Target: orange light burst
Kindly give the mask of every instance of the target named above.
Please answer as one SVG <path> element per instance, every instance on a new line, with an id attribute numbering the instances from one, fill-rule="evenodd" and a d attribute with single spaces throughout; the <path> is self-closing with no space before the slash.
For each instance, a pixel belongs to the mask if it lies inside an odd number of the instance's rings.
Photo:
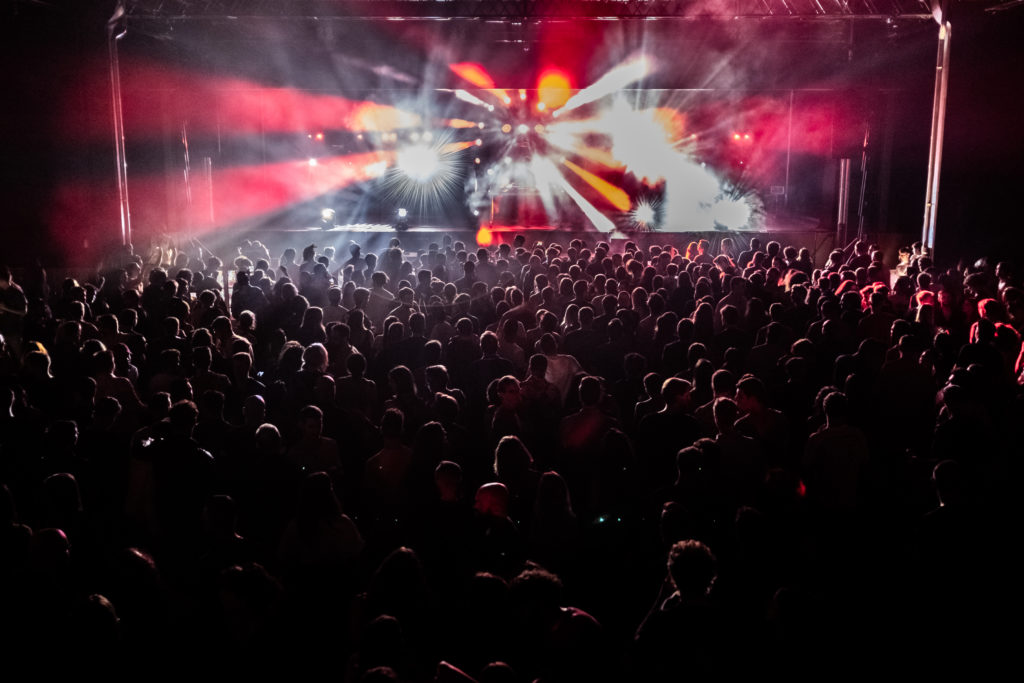
<path id="1" fill-rule="evenodd" d="M 621 161 L 617 160 L 608 150 L 595 147 L 586 146 L 573 149 L 573 153 L 578 155 L 592 162 L 599 163 L 612 169 L 621 169 L 625 166 Z"/>
<path id="2" fill-rule="evenodd" d="M 491 230 L 486 227 L 480 227 L 476 235 L 476 240 L 479 246 L 484 247 L 488 247 L 494 242 L 494 236 Z"/>
<path id="3" fill-rule="evenodd" d="M 537 89 L 539 101 L 544 104 L 547 109 L 557 109 L 566 103 L 571 95 L 571 85 L 567 74 L 560 69 L 545 69 L 539 77 Z"/>
<path id="4" fill-rule="evenodd" d="M 348 127 L 351 130 L 374 131 L 381 132 L 389 131 L 420 126 L 423 121 L 419 115 L 397 109 L 393 107 L 369 102 L 362 102 L 351 117 Z"/>
<path id="5" fill-rule="evenodd" d="M 459 142 L 454 142 L 443 145 L 441 149 L 441 154 L 450 154 L 464 150 L 475 145 L 475 141 L 461 141 Z"/>
<path id="6" fill-rule="evenodd" d="M 465 62 L 450 64 L 449 68 L 460 77 L 478 87 L 484 89 L 493 89 L 495 86 L 493 79 L 487 72 L 482 65 L 475 63 Z"/>
<path id="7" fill-rule="evenodd" d="M 477 128 L 479 124 L 471 121 L 460 119 L 448 119 L 443 122 L 449 127 L 459 129 L 470 128 Z"/>
<path id="8" fill-rule="evenodd" d="M 629 211 L 631 207 L 631 202 L 628 195 L 624 190 L 605 180 L 593 173 L 566 159 L 563 163 L 603 196 L 612 206 L 621 211 Z"/>

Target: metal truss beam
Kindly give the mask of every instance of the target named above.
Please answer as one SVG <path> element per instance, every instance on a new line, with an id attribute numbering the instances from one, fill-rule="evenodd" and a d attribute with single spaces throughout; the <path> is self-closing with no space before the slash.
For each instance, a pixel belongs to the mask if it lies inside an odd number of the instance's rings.
<path id="1" fill-rule="evenodd" d="M 178 19 L 264 17 L 334 19 L 406 19 L 410 20 L 455 19 L 535 20 L 672 19 L 794 18 L 809 19 L 864 18 L 932 18 L 929 0 L 126 0 L 125 7 L 128 19 Z"/>

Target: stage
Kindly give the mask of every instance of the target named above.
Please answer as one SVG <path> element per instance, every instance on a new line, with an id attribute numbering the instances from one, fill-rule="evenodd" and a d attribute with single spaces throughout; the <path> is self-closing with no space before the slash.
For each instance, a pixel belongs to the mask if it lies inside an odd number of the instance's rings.
<path id="1" fill-rule="evenodd" d="M 760 229 L 737 231 L 718 230 L 702 231 L 618 231 L 607 233 L 592 229 L 574 229 L 551 225 L 459 227 L 455 228 L 437 225 L 412 225 L 403 230 L 396 230 L 393 224 L 373 223 L 337 225 L 326 229 L 318 226 L 298 227 L 260 227 L 238 230 L 224 230 L 195 237 L 210 250 L 223 259 L 234 252 L 246 240 L 262 242 L 276 258 L 288 247 L 300 252 L 306 245 L 313 244 L 320 248 L 333 245 L 338 253 L 344 253 L 351 243 L 358 243 L 364 251 L 378 253 L 387 248 L 392 238 L 399 239 L 403 250 L 411 254 L 428 249 L 431 243 L 440 244 L 446 234 L 455 242 L 462 242 L 468 250 L 475 249 L 489 239 L 490 245 L 512 242 L 516 235 L 524 235 L 528 246 L 558 243 L 565 247 L 573 239 L 583 239 L 590 247 L 600 241 L 607 241 L 619 249 L 632 240 L 643 249 L 653 245 L 671 244 L 682 249 L 691 241 L 707 238 L 715 251 L 723 238 L 730 237 L 739 249 L 746 248 L 752 238 L 757 237 L 764 243 L 773 239 L 785 246 L 791 245 L 810 249 L 815 263 L 824 263 L 836 242 L 835 230 L 810 217 L 774 214 L 765 216 Z"/>

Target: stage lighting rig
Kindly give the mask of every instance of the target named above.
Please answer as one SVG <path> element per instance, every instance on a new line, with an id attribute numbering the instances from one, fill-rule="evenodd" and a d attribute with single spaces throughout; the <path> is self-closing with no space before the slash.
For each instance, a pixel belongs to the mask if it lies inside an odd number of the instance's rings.
<path id="1" fill-rule="evenodd" d="M 398 208 L 396 212 L 396 217 L 394 225 L 394 229 L 397 231 L 405 231 L 409 229 L 408 214 L 408 210 L 405 208 Z"/>
<path id="2" fill-rule="evenodd" d="M 334 209 L 326 208 L 321 211 L 320 228 L 324 230 L 329 230 L 335 228 L 336 213 Z"/>

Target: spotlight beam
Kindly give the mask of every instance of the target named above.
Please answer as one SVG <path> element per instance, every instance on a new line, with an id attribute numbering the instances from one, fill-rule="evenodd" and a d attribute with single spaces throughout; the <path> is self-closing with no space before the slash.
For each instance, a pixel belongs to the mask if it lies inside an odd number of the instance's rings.
<path id="1" fill-rule="evenodd" d="M 598 192 L 613 206 L 620 211 L 629 211 L 632 206 L 628 195 L 624 190 L 605 180 L 569 160 L 565 160 L 563 164 L 574 172 Z"/>
<path id="2" fill-rule="evenodd" d="M 605 233 L 611 233 L 616 229 L 613 222 L 596 208 L 565 179 L 552 161 L 546 158 L 537 158 L 535 168 L 535 174 L 539 173 L 541 178 L 550 184 L 559 187 L 570 196 L 598 231 Z"/>
<path id="3" fill-rule="evenodd" d="M 552 113 L 559 116 L 618 91 L 650 74 L 654 70 L 654 65 L 651 59 L 645 56 L 639 56 L 614 68 L 602 76 L 594 83 L 570 97 L 564 106 Z"/>
<path id="4" fill-rule="evenodd" d="M 487 103 L 463 89 L 458 89 L 454 91 L 455 97 L 461 100 L 474 105 L 486 108 L 489 106 Z"/>

